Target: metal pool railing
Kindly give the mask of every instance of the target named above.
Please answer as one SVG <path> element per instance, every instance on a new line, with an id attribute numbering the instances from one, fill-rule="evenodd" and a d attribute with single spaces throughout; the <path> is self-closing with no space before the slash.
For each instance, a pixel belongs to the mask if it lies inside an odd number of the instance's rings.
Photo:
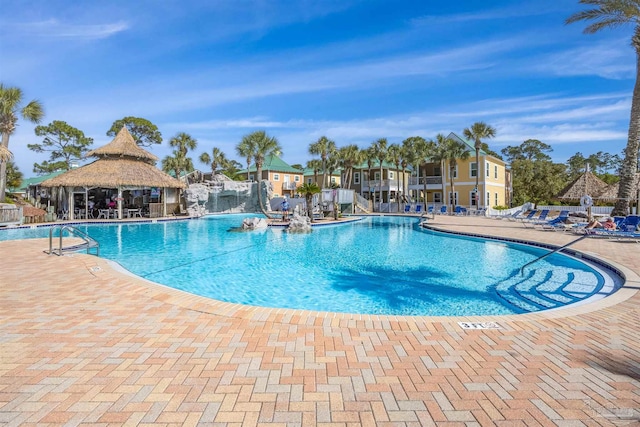
<path id="1" fill-rule="evenodd" d="M 96 248 L 96 255 L 99 256 L 99 243 L 88 235 L 75 227 L 68 225 L 51 227 L 49 235 L 49 251 L 44 251 L 50 255 L 54 254 L 60 256 L 68 252 L 74 252 L 85 249 L 89 255 L 91 249 Z M 64 231 L 68 231 L 71 236 L 80 237 L 83 241 L 83 243 L 67 246 L 63 246 L 63 237 Z M 54 231 L 59 230 L 58 241 L 58 246 L 54 249 L 53 245 Z"/>

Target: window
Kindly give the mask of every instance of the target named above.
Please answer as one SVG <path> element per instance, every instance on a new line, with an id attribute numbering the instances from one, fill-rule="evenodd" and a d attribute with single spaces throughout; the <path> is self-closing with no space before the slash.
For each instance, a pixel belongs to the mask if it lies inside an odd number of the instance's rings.
<path id="1" fill-rule="evenodd" d="M 255 179 L 254 180 L 254 175 L 249 175 L 249 179 L 250 181 L 254 181 Z"/>
<path id="2" fill-rule="evenodd" d="M 498 193 L 495 193 L 495 201 L 494 206 L 498 206 L 499 202 L 498 197 Z"/>
<path id="3" fill-rule="evenodd" d="M 494 167 L 494 178 L 497 179 L 498 177 L 498 167 L 496 164 Z"/>
<path id="4" fill-rule="evenodd" d="M 354 184 L 360 184 L 360 174 L 361 173 L 358 172 L 354 173 Z"/>
<path id="5" fill-rule="evenodd" d="M 457 205 L 458 203 L 458 194 L 457 192 L 453 193 L 449 192 L 449 204 L 452 204 Z"/>
<path id="6" fill-rule="evenodd" d="M 437 176 L 442 176 L 441 169 L 440 165 L 438 165 L 434 167 L 434 175 Z"/>
<path id="7" fill-rule="evenodd" d="M 457 178 L 458 177 L 458 173 L 457 172 L 458 167 L 457 164 L 453 170 L 453 178 Z M 451 170 L 449 167 L 449 176 L 450 180 L 452 178 L 451 175 Z"/>
<path id="8" fill-rule="evenodd" d="M 279 174 L 274 174 L 273 177 L 274 181 L 279 181 Z"/>
<path id="9" fill-rule="evenodd" d="M 485 205 L 488 206 L 489 206 L 491 202 L 490 197 L 490 192 L 486 192 L 485 201 Z"/>
<path id="10" fill-rule="evenodd" d="M 296 175 L 294 177 L 294 182 L 300 182 L 300 176 Z"/>
<path id="11" fill-rule="evenodd" d="M 477 175 L 477 163 L 473 162 L 474 163 L 470 163 L 470 176 L 472 177 L 476 177 Z"/>
<path id="12" fill-rule="evenodd" d="M 389 171 L 389 179 L 394 179 L 394 173 L 393 171 Z"/>
<path id="13" fill-rule="evenodd" d="M 477 204 L 477 202 L 475 196 L 475 192 L 471 190 L 470 195 L 471 206 L 476 206 Z"/>
<path id="14" fill-rule="evenodd" d="M 433 193 L 434 199 L 434 203 L 442 203 L 442 193 L 438 192 L 434 192 L 436 193 Z"/>
<path id="15" fill-rule="evenodd" d="M 489 162 L 486 162 L 485 168 L 486 173 L 485 173 L 487 178 L 488 177 L 490 176 L 490 166 Z"/>
<path id="16" fill-rule="evenodd" d="M 380 172 L 375 172 L 374 176 L 374 180 L 377 181 L 381 180 L 380 179 Z"/>
<path id="17" fill-rule="evenodd" d="M 331 183 L 334 184 L 336 183 L 336 177 L 331 177 Z"/>
<path id="18" fill-rule="evenodd" d="M 313 183 L 313 179 L 312 178 L 308 178 L 307 182 L 308 184 L 312 184 Z"/>

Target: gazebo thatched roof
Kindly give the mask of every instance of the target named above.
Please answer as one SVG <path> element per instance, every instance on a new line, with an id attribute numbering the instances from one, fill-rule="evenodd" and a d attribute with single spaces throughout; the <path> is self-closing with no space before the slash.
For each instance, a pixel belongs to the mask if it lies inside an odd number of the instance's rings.
<path id="1" fill-rule="evenodd" d="M 87 152 L 88 157 L 93 156 L 101 158 L 112 157 L 127 157 L 135 159 L 140 159 L 153 164 L 158 160 L 158 157 L 138 146 L 133 138 L 125 126 L 123 127 L 112 141 L 106 145 L 97 149 Z"/>
<path id="2" fill-rule="evenodd" d="M 186 188 L 185 184 L 160 170 L 155 166 L 156 156 L 137 146 L 127 129 L 123 127 L 112 142 L 100 148 L 90 151 L 88 155 L 100 158 L 94 162 L 72 170 L 42 182 L 40 185 L 44 187 L 76 187 L 129 188 L 155 187 L 168 188 Z"/>
<path id="3" fill-rule="evenodd" d="M 619 183 L 615 183 L 607 186 L 604 190 L 599 196 L 599 199 L 604 200 L 616 200 L 617 198 L 619 187 Z M 631 200 L 637 200 L 638 189 L 640 188 L 640 173 L 636 173 L 635 180 L 634 178 L 631 196 Z"/>
<path id="4" fill-rule="evenodd" d="M 139 160 L 111 158 L 103 158 L 40 183 L 44 187 L 69 187 L 74 186 L 112 188 L 139 188 L 143 187 L 186 188 L 185 184 L 158 169 L 153 165 Z"/>
<path id="5" fill-rule="evenodd" d="M 587 170 L 586 172 L 567 185 L 556 197 L 559 199 L 568 200 L 578 200 L 585 195 L 589 195 L 594 199 L 599 199 L 601 193 L 606 189 L 607 184 L 591 172 Z"/>

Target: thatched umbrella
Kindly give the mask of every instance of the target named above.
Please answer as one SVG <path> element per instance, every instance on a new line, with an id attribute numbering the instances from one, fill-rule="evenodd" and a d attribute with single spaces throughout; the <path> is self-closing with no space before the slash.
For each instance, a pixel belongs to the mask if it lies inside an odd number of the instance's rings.
<path id="1" fill-rule="evenodd" d="M 636 173 L 635 179 L 632 182 L 631 202 L 636 201 L 636 213 L 640 212 L 640 173 Z M 613 201 L 617 200 L 618 191 L 619 183 L 615 183 L 607 186 L 604 190 L 599 196 L 600 201 L 601 200 Z"/>
<path id="2" fill-rule="evenodd" d="M 158 169 L 155 165 L 158 158 L 137 145 L 127 129 L 123 127 L 111 143 L 89 152 L 87 156 L 99 157 L 94 162 L 69 171 L 41 183 L 42 187 L 85 187 L 85 206 L 87 206 L 88 190 L 92 188 L 118 188 L 118 205 L 119 217 L 122 218 L 122 190 L 154 187 L 163 188 L 186 188 L 185 184 Z M 72 193 L 70 190 L 69 195 L 71 215 Z M 164 215 L 166 215 L 166 201 L 165 203 Z"/>
<path id="3" fill-rule="evenodd" d="M 13 155 L 11 151 L 6 147 L 4 145 L 0 144 L 0 162 L 6 162 L 10 161 L 13 157 Z"/>

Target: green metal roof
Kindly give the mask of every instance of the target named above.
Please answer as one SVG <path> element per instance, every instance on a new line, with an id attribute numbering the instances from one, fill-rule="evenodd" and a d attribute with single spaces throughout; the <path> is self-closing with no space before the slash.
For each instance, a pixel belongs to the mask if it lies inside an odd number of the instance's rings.
<path id="1" fill-rule="evenodd" d="M 301 170 L 294 168 L 282 160 L 280 157 L 274 155 L 265 157 L 262 167 L 262 171 L 274 171 L 283 172 L 303 174 Z M 256 172 L 257 170 L 256 165 L 254 164 L 249 167 L 249 172 Z M 247 169 L 240 171 L 240 173 L 247 173 Z"/>
<path id="2" fill-rule="evenodd" d="M 448 136 L 448 138 L 461 142 L 467 146 L 468 146 L 469 150 L 475 153 L 475 143 L 472 141 L 470 141 L 465 138 L 459 136 L 453 132 L 451 132 Z M 487 154 L 484 150 L 480 149 L 479 152 L 480 155 L 487 155 Z"/>
<path id="3" fill-rule="evenodd" d="M 303 173 L 305 177 L 306 176 L 313 176 L 314 174 L 314 169 L 310 168 L 305 168 Z M 332 176 L 340 176 L 341 174 L 342 169 L 340 168 L 334 170 Z M 318 170 L 318 174 L 319 176 L 322 175 L 322 170 Z"/>
<path id="4" fill-rule="evenodd" d="M 28 187 L 37 185 L 46 180 L 53 178 L 67 171 L 57 171 L 52 173 L 35 177 L 23 179 L 19 188 L 17 189 L 20 191 L 25 191 Z"/>

